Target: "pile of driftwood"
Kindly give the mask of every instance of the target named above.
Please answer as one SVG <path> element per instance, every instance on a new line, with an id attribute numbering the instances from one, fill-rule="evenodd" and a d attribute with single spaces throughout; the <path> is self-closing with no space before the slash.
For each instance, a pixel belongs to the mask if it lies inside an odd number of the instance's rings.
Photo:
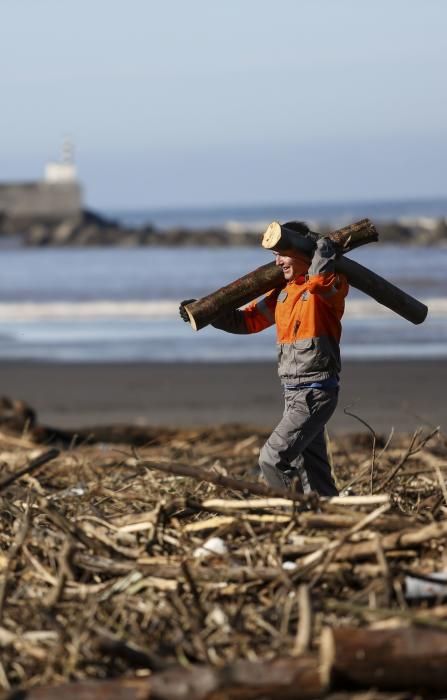
<path id="1" fill-rule="evenodd" d="M 23 435 L 0 434 L 1 551 L 0 556 L 0 684 L 7 698 L 147 698 L 196 700 L 235 698 L 315 698 L 359 689 L 432 695 L 447 692 L 447 605 L 441 604 L 447 589 L 434 575 L 446 569 L 445 550 L 447 531 L 447 442 L 437 429 L 386 439 L 368 433 L 330 441 L 337 480 L 345 495 L 328 500 L 291 494 L 290 498 L 270 492 L 251 473 L 266 434 L 254 429 L 232 426 L 204 431 L 180 431 L 166 436 L 163 444 L 135 448 L 128 445 L 75 445 L 62 452 L 42 447 Z"/>

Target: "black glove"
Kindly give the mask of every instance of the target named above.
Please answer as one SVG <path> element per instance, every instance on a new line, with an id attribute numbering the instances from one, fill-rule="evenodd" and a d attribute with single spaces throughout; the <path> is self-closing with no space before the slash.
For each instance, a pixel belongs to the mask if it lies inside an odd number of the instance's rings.
<path id="1" fill-rule="evenodd" d="M 316 248 L 318 240 L 321 236 L 317 233 L 309 230 L 305 236 L 306 239 L 310 241 L 314 248 Z"/>
<path id="2" fill-rule="evenodd" d="M 334 249 L 337 255 L 342 255 L 350 250 L 351 238 L 351 233 L 341 230 L 343 231 L 339 232 L 336 238 L 329 238 Z"/>
<path id="3" fill-rule="evenodd" d="M 184 322 L 189 322 L 189 317 L 185 308 L 184 307 L 196 301 L 196 299 L 188 299 L 181 302 L 180 303 L 179 308 L 179 312 L 180 316 Z"/>

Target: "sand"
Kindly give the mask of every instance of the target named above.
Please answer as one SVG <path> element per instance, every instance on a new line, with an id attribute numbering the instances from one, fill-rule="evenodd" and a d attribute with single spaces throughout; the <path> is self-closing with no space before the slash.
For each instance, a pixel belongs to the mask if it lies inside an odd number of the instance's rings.
<path id="1" fill-rule="evenodd" d="M 16 362 L 0 363 L 0 395 L 23 399 L 37 410 L 39 422 L 58 427 L 73 428 L 100 424 L 123 423 L 158 425 L 177 427 L 215 425 L 235 422 L 270 428 L 278 421 L 282 411 L 282 397 L 274 363 L 182 364 L 157 363 L 111 364 L 55 364 Z M 365 429 L 357 420 L 344 414 L 344 408 L 348 406 L 376 430 L 385 434 L 393 426 L 398 432 L 411 432 L 421 425 L 440 425 L 442 429 L 447 429 L 447 409 L 444 392 L 447 381 L 447 361 L 406 361 L 345 362 L 343 371 L 339 405 L 329 427 L 332 433 L 358 432 Z"/>

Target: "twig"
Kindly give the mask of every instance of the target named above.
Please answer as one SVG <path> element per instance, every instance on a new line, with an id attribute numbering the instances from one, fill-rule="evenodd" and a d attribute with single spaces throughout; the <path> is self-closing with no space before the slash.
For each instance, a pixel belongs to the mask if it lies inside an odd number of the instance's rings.
<path id="1" fill-rule="evenodd" d="M 447 505 L 447 489 L 446 485 L 445 480 L 441 472 L 440 468 L 438 464 L 434 464 L 434 470 L 441 489 L 446 505 Z"/>
<path id="2" fill-rule="evenodd" d="M 376 491 L 383 491 L 385 488 L 391 482 L 410 456 L 414 455 L 424 447 L 427 442 L 439 432 L 440 428 L 438 426 L 415 446 L 415 442 L 421 431 L 419 427 L 413 435 L 409 446 L 404 455 L 385 480 L 377 487 Z"/>
<path id="3" fill-rule="evenodd" d="M 31 521 L 31 515 L 29 503 L 27 503 L 21 524 L 18 530 L 14 541 L 8 552 L 6 565 L 4 569 L 3 575 L 0 581 L 0 623 L 3 616 L 3 611 L 6 598 L 10 572 L 24 542 L 28 532 Z"/>
<path id="4" fill-rule="evenodd" d="M 317 507 L 319 500 L 317 493 L 312 493 L 308 495 L 298 494 L 290 490 L 286 491 L 270 488 L 262 484 L 235 479 L 211 472 L 207 470 L 178 463 L 167 463 L 144 460 L 139 462 L 138 464 L 149 469 L 155 469 L 170 474 L 187 477 L 202 481 L 233 490 L 256 494 L 265 497 L 281 497 L 300 502 L 307 507 Z"/>
<path id="5" fill-rule="evenodd" d="M 343 492 L 359 482 L 368 471 L 370 467 L 369 464 L 369 459 L 368 463 L 365 468 L 364 468 L 345 484 L 343 486 L 340 490 L 343 494 Z M 377 467 L 390 444 L 394 433 L 394 427 L 392 427 L 390 433 L 386 442 L 380 453 L 376 459 L 376 467 Z"/>
<path id="6" fill-rule="evenodd" d="M 20 438 L 7 434 L 3 432 L 0 432 L 0 441 L 5 442 L 17 447 L 22 447 L 28 449 L 35 449 L 36 445 L 33 441 L 27 439 L 22 437 Z"/>
<path id="7" fill-rule="evenodd" d="M 72 564 L 72 559 L 75 549 L 74 544 L 69 536 L 67 536 L 64 542 L 59 560 L 59 570 L 56 584 L 48 596 L 46 605 L 50 609 L 56 606 L 58 602 L 62 599 L 63 592 L 68 578 L 73 577 Z"/>
<path id="8" fill-rule="evenodd" d="M 349 614 L 367 619 L 371 617 L 378 619 L 397 618 L 409 621 L 413 624 L 447 631 L 447 621 L 431 616 L 425 611 L 412 611 L 379 607 L 374 609 L 353 603 L 337 601 L 329 598 L 325 603 L 325 607 L 330 610 L 337 611 L 345 614 Z"/>
<path id="9" fill-rule="evenodd" d="M 5 690 L 10 690 L 11 687 L 5 671 L 4 668 L 3 664 L 0 660 L 0 686 Z"/>
<path id="10" fill-rule="evenodd" d="M 187 562 L 183 561 L 181 564 L 181 568 L 190 589 L 192 594 L 193 599 L 200 616 L 202 624 L 204 621 L 207 613 L 203 606 L 200 594 L 193 576 L 189 566 Z"/>
<path id="11" fill-rule="evenodd" d="M 384 550 L 380 538 L 377 534 L 374 539 L 377 555 L 377 560 L 383 575 L 385 583 L 386 593 L 386 604 L 390 605 L 392 586 L 392 579 L 390 571 Z"/>
<path id="12" fill-rule="evenodd" d="M 315 565 L 321 560 L 322 556 L 326 555 L 326 558 L 320 570 L 310 583 L 308 588 L 312 589 L 321 578 L 329 565 L 333 560 L 337 552 L 344 543 L 354 534 L 360 531 L 379 517 L 390 508 L 390 505 L 387 503 L 379 507 L 369 514 L 359 522 L 354 525 L 342 536 L 337 540 L 323 547 L 318 551 L 309 555 L 308 559 Z M 320 557 L 315 556 L 320 552 Z"/>
<path id="13" fill-rule="evenodd" d="M 377 437 L 375 432 L 371 426 L 363 419 L 357 415 L 347 410 L 346 406 L 344 409 L 344 413 L 349 416 L 353 417 L 363 424 L 370 432 L 372 436 L 372 451 L 370 473 L 370 494 L 374 493 L 373 492 L 373 484 L 375 464 L 375 455 L 376 443 Z"/>
<path id="14" fill-rule="evenodd" d="M 303 584 L 298 588 L 298 601 L 299 619 L 297 628 L 295 641 L 292 652 L 292 656 L 298 656 L 309 650 L 312 634 L 312 614 L 311 601 L 309 593 L 309 589 L 307 585 Z"/>
<path id="15" fill-rule="evenodd" d="M 116 658 L 124 659 L 132 668 L 147 668 L 153 671 L 160 671 L 168 668 L 171 664 L 160 657 L 152 653 L 133 644 L 104 632 L 100 632 L 100 635 L 97 641 L 98 650 L 103 654 Z"/>
<path id="16" fill-rule="evenodd" d="M 0 482 L 0 491 L 6 488 L 23 476 L 33 472 L 51 460 L 59 456 L 60 452 L 56 449 L 51 449 L 34 459 L 26 466 L 20 470 L 3 478 Z"/>

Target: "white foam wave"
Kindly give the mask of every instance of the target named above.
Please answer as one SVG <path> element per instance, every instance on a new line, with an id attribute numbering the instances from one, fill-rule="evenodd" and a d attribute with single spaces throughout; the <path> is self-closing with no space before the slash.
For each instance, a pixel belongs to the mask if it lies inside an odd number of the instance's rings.
<path id="1" fill-rule="evenodd" d="M 36 303 L 32 302 L 12 303 L 0 303 L 0 321 L 16 321 L 78 319 L 114 318 L 163 318 L 176 316 L 178 312 L 178 302 L 169 300 L 145 301 L 123 301 L 106 300 L 102 301 L 68 302 L 48 302 Z"/>
<path id="2" fill-rule="evenodd" d="M 94 301 L 66 302 L 22 302 L 0 303 L 0 322 L 23 321 L 86 319 L 84 320 L 104 318 L 151 319 L 173 318 L 178 316 L 178 301 L 168 300 L 156 300 L 146 301 L 130 300 L 124 301 L 106 300 Z M 348 299 L 346 304 L 345 319 L 363 319 L 389 316 L 393 312 L 371 299 Z M 429 316 L 440 318 L 447 317 L 447 298 L 434 298 L 423 301 L 429 307 Z"/>
<path id="3" fill-rule="evenodd" d="M 386 307 L 376 302 L 374 299 L 348 299 L 346 303 L 345 314 L 345 318 L 351 319 L 361 318 L 384 317 L 394 313 Z M 430 299 L 420 300 L 429 308 L 428 315 L 431 317 L 443 317 L 447 316 L 447 298 L 434 298 Z"/>

